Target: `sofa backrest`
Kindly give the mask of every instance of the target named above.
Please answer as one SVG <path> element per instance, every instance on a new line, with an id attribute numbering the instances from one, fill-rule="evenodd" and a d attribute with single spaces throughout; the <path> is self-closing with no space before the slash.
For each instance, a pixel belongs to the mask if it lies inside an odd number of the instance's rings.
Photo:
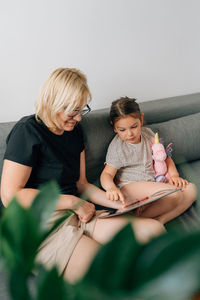
<path id="1" fill-rule="evenodd" d="M 153 131 L 158 131 L 159 136 L 163 138 L 166 145 L 171 142 L 173 143 L 173 158 L 176 164 L 180 163 L 186 160 L 189 161 L 200 159 L 200 93 L 194 94 L 169 98 L 144 102 L 140 103 L 141 112 L 144 112 L 145 126 L 152 128 Z M 90 182 L 97 182 L 100 174 L 103 169 L 104 165 L 107 148 L 114 135 L 111 125 L 109 123 L 109 109 L 102 109 L 93 111 L 83 118 L 82 122 L 81 122 L 85 136 L 86 156 L 86 167 L 87 177 Z"/>
<path id="2" fill-rule="evenodd" d="M 6 147 L 6 139 L 9 133 L 13 127 L 16 122 L 3 122 L 5 123 L 0 123 L 0 178 L 1 180 L 2 167 L 3 163 L 3 159 Z"/>
<path id="3" fill-rule="evenodd" d="M 176 163 L 180 163 L 184 160 L 191 161 L 200 159 L 200 93 L 194 94 L 144 102 L 140 103 L 141 112 L 142 110 L 145 116 L 146 126 L 151 127 L 153 131 L 158 131 L 159 136 L 163 138 L 166 145 L 170 142 L 174 143 L 173 150 L 173 157 Z M 81 123 L 85 136 L 86 158 L 86 168 L 87 176 L 90 182 L 96 182 L 104 166 L 105 157 L 108 146 L 114 135 L 111 125 L 109 123 L 109 108 L 93 111 L 84 117 Z M 8 122 L 6 123 L 0 123 L 0 176 L 1 176 L 3 157 L 6 145 L 6 137 L 16 122 Z"/>

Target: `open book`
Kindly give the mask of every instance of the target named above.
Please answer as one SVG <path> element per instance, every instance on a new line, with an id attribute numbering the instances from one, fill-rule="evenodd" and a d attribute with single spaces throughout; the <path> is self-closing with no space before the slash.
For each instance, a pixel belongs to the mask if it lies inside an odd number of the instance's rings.
<path id="1" fill-rule="evenodd" d="M 183 188 L 168 188 L 170 189 L 166 189 L 160 190 L 145 198 L 137 201 L 123 208 L 117 209 L 108 210 L 105 214 L 98 217 L 99 218 L 103 219 L 121 215 L 125 214 L 134 210 L 137 209 L 137 208 L 155 201 L 161 198 L 171 194 L 178 191 L 182 189 Z"/>

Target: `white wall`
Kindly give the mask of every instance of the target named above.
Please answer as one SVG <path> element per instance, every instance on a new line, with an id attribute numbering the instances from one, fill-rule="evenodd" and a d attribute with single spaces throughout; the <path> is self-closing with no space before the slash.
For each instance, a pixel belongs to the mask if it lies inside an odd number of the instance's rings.
<path id="1" fill-rule="evenodd" d="M 142 101 L 192 93 L 200 91 L 200 58 L 200 40 L 199 36 L 200 26 L 200 0 L 54 0 L 9 0 L 5 1 L 1 0 L 0 19 L 0 113 L 0 121 L 18 120 L 21 116 L 34 112 L 34 101 L 43 82 L 49 73 L 59 66 L 76 67 L 86 73 L 93 96 L 92 109 L 108 107 L 113 99 L 125 95 L 136 97 Z"/>

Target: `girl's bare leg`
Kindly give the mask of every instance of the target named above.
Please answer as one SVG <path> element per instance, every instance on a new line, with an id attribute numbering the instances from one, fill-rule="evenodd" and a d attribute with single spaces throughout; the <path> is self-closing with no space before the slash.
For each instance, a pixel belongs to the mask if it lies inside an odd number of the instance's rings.
<path id="1" fill-rule="evenodd" d="M 82 278 L 88 269 L 92 260 L 97 252 L 99 248 L 100 244 L 95 241 L 87 236 L 83 235 L 80 239 L 75 248 L 71 256 L 64 273 L 64 278 L 71 283 L 75 283 L 77 281 Z"/>
<path id="2" fill-rule="evenodd" d="M 107 242 L 119 231 L 129 222 L 130 222 L 134 231 L 136 238 L 139 242 L 145 243 L 146 242 L 153 237 L 154 237 L 166 231 L 163 225 L 158 221 L 153 219 L 143 218 L 139 218 L 135 217 L 135 218 L 129 216 L 125 217 L 121 217 L 117 217 L 105 219 L 97 219 L 95 227 L 93 234 L 93 238 L 100 243 L 103 244 Z"/>
<path id="3" fill-rule="evenodd" d="M 157 220 L 158 220 L 163 224 L 164 224 L 171 220 L 180 215 L 189 208 L 196 199 L 197 193 L 197 191 L 195 185 L 191 183 L 189 183 L 186 188 L 182 193 L 182 198 L 180 201 L 179 205 L 177 206 L 172 210 L 158 217 Z"/>
<path id="4" fill-rule="evenodd" d="M 154 218 L 158 219 L 162 224 L 164 224 L 169 221 L 176 217 L 182 213 L 191 206 L 191 204 L 195 201 L 196 195 L 196 189 L 194 184 L 189 183 L 184 190 L 177 192 L 162 198 L 146 207 L 146 209 L 141 213 L 141 217 Z M 175 188 L 175 186 L 168 184 L 164 183 L 152 182 L 136 182 L 125 185 L 121 190 L 128 201 L 133 202 L 146 197 L 162 189 Z"/>

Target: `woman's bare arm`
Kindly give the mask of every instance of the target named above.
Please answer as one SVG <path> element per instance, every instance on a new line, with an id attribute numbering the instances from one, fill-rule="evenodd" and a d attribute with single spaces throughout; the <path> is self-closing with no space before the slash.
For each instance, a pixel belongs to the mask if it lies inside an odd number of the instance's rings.
<path id="1" fill-rule="evenodd" d="M 9 160 L 4 160 L 2 175 L 1 184 L 1 198 L 4 206 L 7 207 L 9 203 L 13 196 L 17 196 L 18 200 L 22 206 L 26 208 L 30 206 L 32 202 L 35 197 L 39 192 L 39 190 L 30 188 L 24 188 L 30 176 L 33 167 L 26 166 Z M 57 209 L 71 209 L 76 208 L 80 201 L 82 200 L 77 197 L 72 195 L 60 195 L 59 200 L 57 204 Z M 85 209 L 89 209 L 90 204 L 84 203 Z"/>
<path id="2" fill-rule="evenodd" d="M 25 207 L 29 207 L 31 204 L 34 198 L 37 194 L 39 191 L 35 189 L 23 189 L 26 184 L 30 176 L 32 169 L 31 167 L 27 166 L 8 160 L 4 160 L 2 173 L 1 184 L 1 197 L 3 205 L 7 207 L 11 199 L 15 196 L 16 196 L 20 199 L 20 203 Z"/>
<path id="3" fill-rule="evenodd" d="M 121 202 L 120 201 L 116 201 L 114 202 L 107 199 L 106 194 L 103 190 L 88 182 L 86 177 L 85 164 L 85 153 L 84 150 L 81 154 L 80 173 L 80 177 L 78 183 L 77 181 L 77 186 L 80 194 L 81 194 L 85 193 L 88 197 L 89 200 L 94 203 L 97 204 L 108 207 L 113 208 L 121 208 L 122 206 Z"/>

